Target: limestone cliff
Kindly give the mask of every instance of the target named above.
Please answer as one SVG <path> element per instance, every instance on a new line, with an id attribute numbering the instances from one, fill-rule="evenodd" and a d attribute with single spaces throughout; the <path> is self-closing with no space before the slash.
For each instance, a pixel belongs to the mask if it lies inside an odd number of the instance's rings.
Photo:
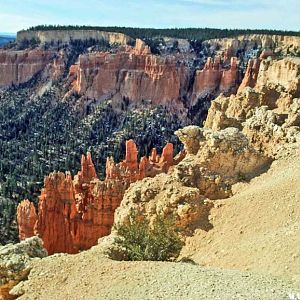
<path id="1" fill-rule="evenodd" d="M 41 237 L 49 254 L 60 252 L 75 253 L 89 248 L 97 243 L 98 238 L 109 234 L 114 220 L 114 211 L 119 205 L 127 188 L 132 182 L 167 171 L 173 165 L 180 162 L 184 155 L 184 153 L 173 159 L 173 145 L 169 144 L 164 148 L 161 157 L 157 156 L 154 148 L 150 158 L 143 157 L 139 163 L 136 144 L 131 140 L 126 142 L 126 156 L 123 162 L 115 164 L 112 158 L 108 158 L 106 168 L 106 178 L 103 182 L 98 179 L 90 153 L 81 158 L 81 169 L 73 179 L 69 173 L 54 172 L 45 178 L 44 187 L 39 198 L 38 211 L 37 215 L 33 204 L 26 200 L 19 205 L 17 211 L 17 217 L 19 226 L 20 240 L 36 234 Z"/>
<path id="2" fill-rule="evenodd" d="M 275 35 L 255 34 L 251 34 L 247 35 L 240 35 L 236 37 L 230 38 L 213 39 L 205 41 L 204 44 L 209 48 L 225 55 L 228 60 L 230 57 L 237 56 L 239 52 L 243 52 L 250 58 L 257 58 L 256 54 L 260 51 L 267 50 L 285 55 L 289 53 L 296 53 L 300 47 L 300 37 L 292 36 Z"/>
<path id="3" fill-rule="evenodd" d="M 33 40 L 31 39 L 39 40 L 42 44 L 49 43 L 58 43 L 67 44 L 71 42 L 71 40 L 78 40 L 85 41 L 91 39 L 93 39 L 97 41 L 102 40 L 106 40 L 110 44 L 114 44 L 127 45 L 132 39 L 124 34 L 121 33 L 107 32 L 96 30 L 55 30 L 37 31 L 33 31 L 27 30 L 29 31 L 19 31 L 17 34 L 17 42 L 19 43 L 25 40 Z"/>

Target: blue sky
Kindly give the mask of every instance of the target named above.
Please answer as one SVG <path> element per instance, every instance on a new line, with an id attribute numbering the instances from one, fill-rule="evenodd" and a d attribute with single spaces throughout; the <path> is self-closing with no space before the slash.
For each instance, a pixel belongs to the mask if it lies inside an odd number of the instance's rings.
<path id="1" fill-rule="evenodd" d="M 176 0 L 146 0 L 142 1 L 134 0 L 82 0 L 0 0 L 0 32 L 13 32 L 40 24 L 56 24 L 103 25 L 165 28 L 170 27 L 202 27 L 225 28 L 258 28 L 292 30 L 300 31 L 300 0 Z"/>

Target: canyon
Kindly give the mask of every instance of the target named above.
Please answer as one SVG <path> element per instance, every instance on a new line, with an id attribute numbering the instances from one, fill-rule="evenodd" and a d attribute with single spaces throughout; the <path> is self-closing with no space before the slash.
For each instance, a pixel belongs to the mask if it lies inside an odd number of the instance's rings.
<path id="1" fill-rule="evenodd" d="M 205 229 L 210 227 L 206 219 L 211 207 L 211 202 L 204 202 L 207 198 L 211 200 L 231 197 L 231 187 L 242 178 L 250 179 L 263 171 L 277 154 L 282 145 L 296 142 L 299 138 L 299 58 L 286 58 L 278 61 L 259 59 L 259 69 L 249 62 L 246 74 L 237 94 L 227 97 L 222 94 L 212 102 L 204 128 L 192 126 L 176 131 L 186 150 L 173 159 L 173 144 L 167 144 L 160 157 L 154 148 L 149 158 L 142 157 L 139 164 L 137 158 L 137 147 L 132 140 L 126 142 L 126 159 L 116 165 L 112 158 L 107 158 L 106 167 L 106 178 L 103 182 L 98 179 L 90 154 L 81 158 L 81 170 L 73 179 L 69 173 L 53 173 L 45 178 L 44 187 L 39 198 L 38 214 L 31 203 L 27 199 L 19 205 L 17 214 L 20 240 L 36 234 L 41 237 L 47 250 L 50 254 L 58 252 L 76 253 L 89 248 L 97 243 L 98 238 L 110 234 L 113 224 L 122 224 L 127 222 L 131 211 L 150 218 L 160 215 L 167 217 L 170 213 L 176 215 L 177 225 L 188 232 L 202 222 Z M 218 63 L 209 60 L 204 70 L 214 74 L 217 69 Z M 263 123 L 257 127 L 258 121 Z"/>
<path id="2" fill-rule="evenodd" d="M 16 211 L 20 244 L 0 247 L 0 256 L 4 257 L 0 269 L 4 277 L 0 285 L 0 295 L 9 300 L 9 290 L 20 281 L 22 282 L 10 292 L 24 299 L 45 294 L 51 289 L 55 295 L 69 299 L 68 290 L 76 291 L 84 297 L 117 295 L 128 282 L 137 290 L 133 278 L 140 282 L 140 272 L 149 271 L 146 286 L 155 286 L 156 274 L 162 274 L 163 282 L 175 270 L 176 285 L 182 283 L 182 275 L 193 269 L 199 286 L 199 272 L 209 272 L 197 265 L 238 269 L 230 275 L 224 271 L 224 285 L 240 282 L 239 276 L 254 279 L 252 293 L 247 293 L 249 300 L 257 291 L 258 281 L 271 279 L 273 275 L 294 280 L 295 284 L 282 284 L 275 280 L 263 287 L 264 293 L 283 297 L 295 286 L 299 286 L 299 223 L 298 197 L 300 128 L 300 60 L 297 54 L 300 38 L 259 35 L 244 35 L 233 38 L 215 39 L 202 42 L 200 52 L 185 44 L 184 50 L 165 50 L 167 44 L 158 45 L 157 49 L 164 49 L 158 56 L 144 40 L 136 39 L 135 46 L 123 35 L 100 34 L 91 38 L 105 39 L 112 46 L 101 50 L 94 45 L 80 48 L 87 39 L 80 33 L 57 31 L 51 38 L 51 31 L 42 34 L 38 32 L 19 33 L 18 42 L 33 36 L 41 41 L 39 46 L 21 50 L 12 49 L 0 50 L 0 100 L 4 103 L 3 116 L 9 113 L 12 119 L 18 98 L 25 98 L 30 107 L 29 113 L 22 111 L 15 116 L 25 122 L 13 124 L 13 130 L 0 118 L 1 129 L 8 130 L 8 145 L 12 144 L 15 137 L 32 129 L 35 137 L 31 141 L 35 146 L 41 138 L 46 147 L 31 152 L 33 162 L 52 160 L 57 154 L 59 164 L 48 164 L 52 172 L 44 178 L 43 187 L 37 191 L 38 199 L 29 194 L 18 206 Z M 173 220 L 185 244 L 178 259 L 182 263 L 143 264 L 111 261 L 107 258 L 126 259 L 126 252 L 115 243 L 118 238 L 118 227 L 129 223 L 133 211 L 139 220 L 147 220 L 151 225 L 160 217 Z M 47 113 L 59 118 L 30 129 L 31 123 L 37 123 L 34 114 L 41 109 L 43 102 Z M 187 121 L 184 127 L 178 124 L 174 135 L 163 137 L 156 130 L 166 131 L 176 118 Z M 82 128 L 65 150 L 61 145 L 78 122 Z M 64 152 L 70 155 L 71 150 L 81 157 L 79 173 L 73 160 L 65 159 Z M 79 139 L 83 135 L 90 136 L 97 148 Z M 57 50 L 47 47 L 47 43 L 64 44 Z M 49 126 L 55 135 L 43 140 Z M 159 122 L 148 124 L 146 112 Z M 23 256 L 26 260 L 19 270 L 15 265 Z M 152 149 L 155 142 L 162 140 L 165 146 Z M 82 40 L 77 48 L 72 46 L 74 37 Z M 3 182 L 13 183 L 11 171 Z M 201 121 L 193 119 L 192 111 L 195 115 L 201 111 Z M 219 278 L 220 270 L 212 270 L 212 277 Z M 112 126 L 113 122 L 130 125 L 117 128 Z M 67 133 L 59 134 L 63 124 L 67 124 Z M 21 142 L 16 148 L 18 152 L 26 150 Z M 67 111 L 74 119 L 74 123 L 65 118 Z M 51 139 L 58 139 L 56 153 Z M 106 284 L 99 286 L 99 278 L 106 278 Z M 213 295 L 216 287 L 214 281 L 209 289 Z M 107 163 L 101 164 L 100 155 L 105 155 Z M 168 115 L 156 109 L 163 105 Z M 82 279 L 82 269 L 91 277 Z M 31 163 L 27 159 L 25 167 L 29 170 Z M 2 171 L 8 170 L 3 159 Z M 47 121 L 48 115 L 44 114 L 40 119 Z M 266 273 L 257 278 L 253 273 Z M 107 126 L 111 131 L 100 131 Z M 141 143 L 133 141 L 139 136 Z"/>
<path id="3" fill-rule="evenodd" d="M 235 38 L 216 39 L 204 41 L 202 47 L 208 56 L 196 64 L 197 56 L 190 46 L 184 48 L 180 51 L 159 55 L 152 54 L 150 48 L 141 39 L 137 39 L 134 47 L 127 45 L 134 42 L 131 38 L 123 34 L 88 30 L 69 30 L 62 31 L 56 30 L 48 31 L 22 31 L 17 34 L 17 45 L 21 45 L 22 41 L 38 40 L 40 44 L 35 44 L 35 48 L 30 50 L 0 50 L 0 87 L 4 88 L 26 83 L 36 76 L 48 77 L 47 83 L 63 79 L 67 97 L 73 94 L 78 94 L 82 99 L 83 105 L 92 100 L 102 101 L 113 99 L 118 107 L 124 102 L 140 106 L 146 103 L 150 103 L 154 106 L 165 106 L 175 113 L 186 116 L 193 107 L 207 106 L 206 99 L 212 99 L 222 93 L 226 95 L 234 94 L 241 83 L 241 89 L 246 86 L 254 86 L 259 68 L 260 60 L 269 56 L 282 55 L 287 49 L 291 52 L 298 47 L 300 37 L 293 37 L 258 35 L 246 35 Z M 92 46 L 84 53 L 79 52 L 74 64 L 70 65 L 68 61 L 70 55 L 66 49 L 74 43 L 87 43 L 93 39 L 95 44 L 103 39 L 109 46 L 118 45 L 115 51 L 94 50 Z M 246 72 L 244 77 L 241 64 L 248 65 Z M 58 52 L 52 43 L 61 45 Z M 46 87 L 40 87 L 38 93 Z M 42 50 L 46 47 L 50 50 Z M 49 84 L 45 84 L 49 90 Z M 260 58 L 256 56 L 261 53 Z"/>
<path id="4" fill-rule="evenodd" d="M 203 69 L 195 72 L 192 62 L 195 56 L 191 54 L 186 60 L 186 54 L 172 54 L 165 56 L 152 55 L 149 47 L 141 40 L 137 38 L 135 47 L 121 45 L 115 53 L 94 51 L 86 54 L 80 54 L 76 63 L 70 66 L 66 65 L 67 55 L 66 50 L 55 54 L 55 51 L 35 49 L 31 50 L 21 50 L 17 51 L 5 50 L 0 50 L 0 87 L 8 87 L 24 83 L 41 73 L 43 77 L 49 76 L 49 80 L 58 80 L 65 72 L 69 73 L 65 83 L 68 90 L 66 98 L 75 93 L 83 97 L 83 105 L 88 99 L 101 101 L 113 99 L 118 106 L 124 101 L 140 106 L 144 103 L 150 103 L 154 106 L 164 106 L 179 114 L 186 114 L 188 108 L 194 106 L 200 99 L 221 93 L 230 94 L 235 92 L 238 86 L 238 77 L 237 58 L 232 58 L 230 67 L 223 68 L 222 57 L 216 57 L 214 61 L 210 58 L 205 64 Z"/>
<path id="5" fill-rule="evenodd" d="M 92 101 L 101 101 L 112 100 L 114 107 L 121 108 L 124 104 L 138 108 L 148 103 L 152 106 L 165 106 L 172 113 L 186 119 L 189 110 L 201 104 L 204 108 L 211 104 L 205 101 L 221 94 L 212 104 L 205 124 L 206 130 L 223 130 L 230 126 L 242 129 L 241 121 L 246 121 L 246 114 L 257 105 L 270 104 L 270 94 L 277 101 L 278 94 L 271 88 L 268 92 L 265 87 L 277 81 L 293 98 L 299 90 L 298 82 L 290 79 L 299 77 L 296 60 L 290 59 L 269 61 L 276 55 L 273 48 L 286 49 L 295 40 L 260 36 L 246 36 L 222 41 L 212 40 L 203 43 L 214 56 L 206 59 L 201 70 L 190 65 L 196 56 L 186 48 L 184 53 L 172 53 L 165 55 L 153 55 L 149 46 L 144 41 L 137 39 L 134 47 L 126 44 L 130 41 L 120 36 L 119 47 L 109 51 L 90 50 L 86 53 L 81 53 L 73 63 L 68 62 L 68 52 L 62 48 L 57 54 L 54 50 L 33 49 L 29 50 L 1 50 L 0 81 L 2 87 L 17 86 L 36 76 L 43 78 L 37 86 L 37 95 L 44 94 L 54 81 L 62 80 L 64 102 L 75 95 L 83 107 Z M 81 171 L 73 178 L 69 173 L 55 172 L 45 177 L 44 184 L 39 200 L 38 209 L 27 198 L 18 207 L 17 214 L 20 240 L 37 234 L 43 239 L 45 247 L 50 254 L 58 252 L 76 253 L 89 248 L 97 243 L 98 238 L 109 234 L 114 223 L 114 215 L 131 183 L 162 173 L 167 173 L 170 167 L 179 163 L 185 157 L 185 152 L 181 152 L 177 158 L 173 158 L 173 145 L 169 143 L 162 151 L 161 157 L 153 150 L 149 158 L 142 157 L 138 164 L 136 144 L 131 140 L 126 142 L 126 159 L 117 165 L 112 158 L 107 158 L 104 181 L 99 180 L 90 154 L 81 157 Z M 209 175 L 204 172 L 200 177 L 207 178 L 202 182 L 194 183 L 200 190 L 201 197 L 217 198 L 228 197 L 230 193 L 230 187 L 236 179 L 237 174 L 252 173 L 238 169 L 232 179 L 223 179 L 221 174 L 215 174 L 213 178 L 218 178 L 217 184 L 209 179 Z M 61 36 L 59 31 L 53 36 L 51 32 L 44 33 L 56 39 L 55 43 L 71 43 L 74 38 L 82 39 L 81 33 L 65 32 L 65 36 Z M 246 145 L 243 137 L 237 133 L 224 131 L 221 136 L 229 134 L 231 143 L 236 139 L 241 139 L 237 144 Z M 195 128 L 196 142 L 202 135 L 208 145 L 215 142 L 209 141 L 212 133 L 205 131 L 199 134 Z M 189 219 L 200 219 L 201 206 L 187 209 L 194 217 L 182 217 Z M 99 35 L 99 39 L 105 39 L 112 45 L 116 36 L 106 35 Z M 251 51 L 257 53 L 254 44 L 260 49 L 260 56 L 255 58 L 248 56 Z M 243 78 L 240 63 L 249 59 Z M 264 95 L 248 91 L 248 87 L 263 90 Z M 282 94 L 282 105 L 288 106 L 287 96 Z M 224 110 L 224 104 L 217 104 L 225 98 L 230 99 Z M 18 43 L 27 37 L 21 32 L 17 39 Z M 39 32 L 26 32 L 38 38 Z M 245 55 L 240 57 L 239 50 L 244 49 Z M 239 105 L 236 99 L 247 100 Z M 261 159 L 261 164 L 265 165 L 268 159 Z M 46 39 L 40 43 L 54 42 Z M 199 190 L 193 195 L 198 198 Z M 196 154 L 198 150 L 187 151 Z M 11 69 L 10 76 L 5 76 Z M 250 136 L 250 128 L 246 134 Z M 182 219 L 179 223 L 186 224 Z M 296 89 L 293 95 L 292 88 Z M 261 146 L 256 149 L 261 151 Z"/>
<path id="6" fill-rule="evenodd" d="M 112 159 L 108 159 L 107 168 L 108 178 L 121 178 L 124 165 L 132 184 L 128 186 L 118 207 L 115 211 L 112 232 L 109 236 L 99 239 L 99 244 L 76 255 L 59 255 L 36 261 L 30 274 L 30 278 L 13 288 L 12 293 L 24 299 L 29 299 L 34 295 L 46 295 L 45 289 L 54 289 L 56 293 L 70 299 L 65 287 L 75 285 L 76 292 L 93 297 L 112 297 L 126 291 L 119 282 L 128 284 L 126 276 L 130 277 L 131 290 L 126 290 L 130 298 L 142 294 L 149 295 L 144 290 L 151 279 L 156 285 L 157 276 L 174 280 L 175 284 L 182 283 L 183 274 L 189 274 L 187 282 L 191 282 L 191 276 L 195 276 L 197 285 L 192 292 L 202 294 L 206 287 L 199 287 L 199 272 L 204 272 L 204 282 L 221 276 L 222 280 L 211 285 L 221 287 L 220 293 L 224 296 L 225 285 L 235 284 L 228 294 L 239 285 L 248 299 L 255 299 L 266 294 L 266 299 L 283 298 L 299 287 L 299 258 L 296 254 L 299 243 L 299 210 L 298 206 L 299 190 L 299 147 L 300 139 L 299 74 L 300 60 L 296 58 L 287 58 L 280 60 L 261 61 L 262 67 L 257 75 L 258 80 L 253 88 L 247 86 L 237 94 L 229 97 L 222 95 L 213 101 L 204 128 L 189 126 L 178 130 L 176 134 L 184 145 L 185 152 L 179 160 L 173 159 L 172 145 L 167 145 L 161 156 L 169 167 L 162 173 L 163 166 L 152 164 L 161 171 L 142 176 L 142 161 L 162 161 L 154 150 L 149 158 L 141 159 L 139 165 L 136 158 L 137 149 L 132 141 L 127 142 L 125 161 L 115 165 Z M 152 220 L 161 214 L 166 218 L 171 215 L 175 217 L 177 226 L 187 239 L 181 253 L 180 263 L 130 262 L 109 260 L 106 256 L 115 251 L 116 225 L 127 223 L 132 209 L 140 217 Z M 97 175 L 89 155 L 82 158 L 82 168 L 77 176 L 85 176 L 88 181 Z M 88 274 L 95 274 L 95 268 L 106 275 L 85 282 L 81 288 L 82 276 L 75 275 L 84 264 Z M 147 277 L 141 290 L 139 287 L 141 272 Z M 244 289 L 254 279 L 255 288 L 249 292 Z M 113 281 L 107 288 L 99 287 L 99 281 L 107 283 Z M 71 277 L 63 277 L 57 270 L 63 270 Z M 166 284 L 163 293 L 173 295 Z M 45 269 L 51 280 L 41 275 Z M 214 298 L 214 290 L 204 294 Z M 26 200 L 26 212 L 32 208 Z M 157 290 L 165 280 L 160 279 Z M 272 286 L 267 288 L 265 280 Z M 227 274 L 229 268 L 234 274 Z M 151 289 L 151 295 L 158 292 Z M 272 77 L 267 75 L 272 69 Z M 29 243 L 34 240 L 25 240 Z"/>

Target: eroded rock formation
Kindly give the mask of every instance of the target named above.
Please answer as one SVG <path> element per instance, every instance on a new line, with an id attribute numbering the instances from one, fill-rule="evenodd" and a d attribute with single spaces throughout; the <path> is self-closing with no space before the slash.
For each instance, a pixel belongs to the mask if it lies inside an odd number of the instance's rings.
<path id="1" fill-rule="evenodd" d="M 196 227 L 208 231 L 210 227 L 208 215 L 214 200 L 228 197 L 232 195 L 232 185 L 238 182 L 252 178 L 265 171 L 274 158 L 295 148 L 299 148 L 300 140 L 300 127 L 299 76 L 300 58 L 287 58 L 280 60 L 268 59 L 262 62 L 257 74 L 254 89 L 248 86 L 242 89 L 238 94 L 227 97 L 222 95 L 212 102 L 204 128 L 193 126 L 186 127 L 176 132 L 182 142 L 187 153 L 186 157 L 167 174 L 161 174 L 153 178 L 147 178 L 131 185 L 127 190 L 122 201 L 115 214 L 115 226 L 129 222 L 131 211 L 135 212 L 139 218 L 147 218 L 153 221 L 158 215 L 175 217 L 177 226 L 182 228 L 184 234 L 189 235 Z M 114 241 L 105 238 L 99 241 L 101 246 L 104 241 L 107 253 L 114 248 Z M 117 231 L 113 231 L 112 237 L 117 235 Z"/>
<path id="2" fill-rule="evenodd" d="M 115 214 L 115 224 L 124 224 L 128 221 L 132 211 L 136 213 L 138 217 L 142 218 L 146 217 L 151 221 L 160 215 L 166 218 L 170 217 L 175 218 L 177 226 L 181 228 L 187 235 L 197 227 L 205 230 L 209 229 L 208 213 L 212 205 L 211 200 L 230 197 L 231 193 L 231 186 L 242 178 L 251 178 L 263 170 L 270 160 L 253 149 L 245 135 L 235 128 L 229 128 L 217 132 L 195 126 L 188 126 L 176 132 L 179 138 L 184 144 L 187 156 L 167 174 L 161 174 L 151 178 L 146 178 L 131 185 L 126 192 L 122 201 Z"/>
<path id="3" fill-rule="evenodd" d="M 173 110 L 179 110 L 184 108 L 183 99 L 185 97 L 189 98 L 191 93 L 192 105 L 195 104 L 198 98 L 215 93 L 220 92 L 228 93 L 236 91 L 238 74 L 237 65 L 237 60 L 232 57 L 230 69 L 223 69 L 220 58 L 216 58 L 214 63 L 210 57 L 203 70 L 197 71 L 194 83 L 190 92 L 193 75 L 192 69 L 187 64 L 188 61 L 174 55 L 171 55 L 163 57 L 151 54 L 150 48 L 141 40 L 137 40 L 135 48 L 126 47 L 115 53 L 92 53 L 80 56 L 78 65 L 72 67 L 72 71 L 70 75 L 73 80 L 73 90 L 80 94 L 92 99 L 126 99 L 134 103 L 149 102 L 155 105 L 160 105 L 167 106 Z"/>
<path id="4" fill-rule="evenodd" d="M 76 80 L 73 84 L 73 89 L 81 95 L 84 95 L 91 99 L 111 99 L 112 97 L 120 101 L 120 99 L 127 99 L 132 102 L 137 103 L 148 101 L 155 105 L 166 105 L 183 106 L 180 100 L 182 91 L 187 91 L 188 86 L 191 75 L 191 70 L 182 63 L 178 64 L 176 57 L 163 57 L 151 55 L 150 50 L 142 41 L 138 40 L 135 48 L 128 48 L 121 50 L 116 53 L 92 53 L 80 56 L 78 66 L 73 68 L 77 68 L 76 75 Z"/>
<path id="5" fill-rule="evenodd" d="M 224 70 L 221 66 L 221 61 L 218 56 L 214 61 L 209 57 L 202 71 L 201 70 L 196 72 L 195 81 L 193 87 L 192 98 L 194 102 L 199 98 L 209 95 L 222 92 L 225 93 L 235 92 L 236 90 L 238 74 L 237 66 L 237 62 L 236 58 L 231 58 L 231 64 L 230 69 Z"/>
<path id="6" fill-rule="evenodd" d="M 9 300 L 17 298 L 9 294 L 10 291 L 14 286 L 27 277 L 32 267 L 30 264 L 31 261 L 35 259 L 43 258 L 47 256 L 47 251 L 43 248 L 43 244 L 41 239 L 37 237 L 32 237 L 18 244 L 9 244 L 4 246 L 0 246 L 0 300 Z"/>
<path id="7" fill-rule="evenodd" d="M 247 68 L 243 79 L 242 82 L 239 87 L 238 92 L 242 91 L 245 87 L 254 87 L 257 81 L 260 65 L 261 60 L 259 59 L 250 59 L 248 62 Z"/>
<path id="8" fill-rule="evenodd" d="M 19 225 L 19 236 L 20 240 L 24 240 L 27 236 L 28 237 L 34 236 L 34 228 L 37 220 L 37 216 L 35 207 L 33 203 L 32 203 L 27 199 L 25 200 L 24 200 L 19 204 L 18 209 L 17 221 Z"/>
<path id="9" fill-rule="evenodd" d="M 97 243 L 98 238 L 109 234 L 114 220 L 114 211 L 119 205 L 127 188 L 131 183 L 144 178 L 168 171 L 171 166 L 183 159 L 183 152 L 173 160 L 173 144 L 167 144 L 159 158 L 154 148 L 150 158 L 143 157 L 139 163 L 137 148 L 134 142 L 131 140 L 126 142 L 126 153 L 125 160 L 116 165 L 111 157 L 107 159 L 106 170 L 106 178 L 103 182 L 98 179 L 90 153 L 81 158 L 81 169 L 74 178 L 68 173 L 55 172 L 46 177 L 44 181 L 44 187 L 39 198 L 38 213 L 36 214 L 33 204 L 26 200 L 19 205 L 17 211 L 20 240 L 35 234 L 41 237 L 49 254 L 59 252 L 76 253 L 89 248 Z"/>
<path id="10" fill-rule="evenodd" d="M 35 75 L 44 69 L 49 62 L 50 62 L 54 55 L 53 51 L 46 51 L 34 49 L 35 50 L 20 50 L 22 51 L 4 50 L 0 51 L 0 87 L 7 87 L 13 85 L 18 85 L 24 83 L 28 81 Z"/>
<path id="11" fill-rule="evenodd" d="M 257 77 L 257 81 L 253 89 L 249 87 L 241 89 L 237 95 L 233 95 L 229 97 L 220 96 L 212 102 L 205 125 L 206 128 L 211 128 L 214 130 L 219 130 L 228 127 L 235 127 L 241 129 L 250 140 L 253 146 L 268 155 L 273 156 L 278 152 L 281 147 L 288 143 L 289 144 L 300 140 L 300 109 L 299 105 L 300 89 L 300 58 L 286 58 L 281 60 L 268 60 L 262 61 Z"/>

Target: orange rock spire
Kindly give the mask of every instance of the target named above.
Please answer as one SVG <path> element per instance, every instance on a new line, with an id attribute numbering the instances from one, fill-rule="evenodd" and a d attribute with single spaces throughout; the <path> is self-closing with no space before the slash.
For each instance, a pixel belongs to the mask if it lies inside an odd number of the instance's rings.
<path id="1" fill-rule="evenodd" d="M 137 158 L 137 147 L 133 140 L 126 141 L 126 151 L 125 160 L 116 165 L 112 158 L 108 158 L 106 164 L 106 180 L 100 181 L 97 176 L 90 152 L 81 158 L 81 169 L 73 180 L 69 173 L 54 172 L 44 178 L 44 186 L 39 197 L 38 212 L 37 215 L 33 204 L 26 199 L 19 205 L 17 210 L 20 240 L 37 234 L 43 239 L 44 245 L 49 254 L 61 252 L 76 253 L 89 248 L 97 243 L 98 238 L 109 234 L 114 220 L 114 212 L 119 205 L 128 186 L 132 182 L 167 171 L 174 164 L 173 157 L 173 144 L 167 144 L 163 151 L 161 158 L 158 162 L 154 148 L 150 159 L 143 157 L 139 164 Z M 184 158 L 184 153 L 177 162 Z"/>

